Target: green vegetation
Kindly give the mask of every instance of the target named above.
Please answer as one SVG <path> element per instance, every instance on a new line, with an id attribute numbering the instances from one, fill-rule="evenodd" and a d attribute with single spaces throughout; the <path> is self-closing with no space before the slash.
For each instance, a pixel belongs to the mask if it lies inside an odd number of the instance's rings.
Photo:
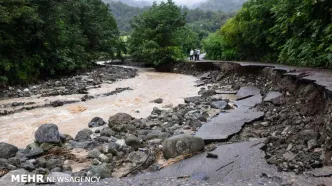
<path id="1" fill-rule="evenodd" d="M 134 30 L 128 41 L 129 43 L 129 52 L 135 61 L 141 61 L 156 66 L 168 63 L 181 61 L 184 57 L 184 51 L 186 51 L 198 42 L 198 38 L 191 30 L 186 27 L 186 23 L 185 14 L 182 13 L 180 8 L 174 4 L 171 0 L 165 3 L 163 2 L 159 4 L 154 3 L 150 9 L 134 19 L 132 25 Z"/>
<path id="2" fill-rule="evenodd" d="M 207 57 L 212 59 L 233 60 L 279 61 L 281 63 L 305 66 L 315 66 L 331 68 L 332 60 L 332 13 L 331 9 L 332 5 L 332 1 L 316 0 L 318 1 L 308 0 L 249 0 L 238 13 L 234 18 L 228 20 L 226 24 L 219 30 L 203 42 L 207 52 Z"/>
<path id="3" fill-rule="evenodd" d="M 186 7 L 181 7 L 181 12 L 186 14 L 186 19 L 188 27 L 190 28 L 199 35 L 200 39 L 207 37 L 209 33 L 214 32 L 220 28 L 226 21 L 226 20 L 234 15 L 230 13 L 226 14 L 220 11 L 205 11 L 198 9 L 190 9 Z M 146 7 L 142 8 L 130 6 L 129 5 L 119 1 L 107 0 L 103 0 L 108 2 L 111 10 L 117 22 L 119 30 L 120 30 L 122 35 L 126 35 L 130 34 L 133 30 L 131 26 L 131 22 L 134 18 L 134 17 L 138 16 L 149 9 L 151 7 Z"/>
<path id="4" fill-rule="evenodd" d="M 195 6 L 196 7 L 202 10 L 211 11 L 222 11 L 228 13 L 234 12 L 238 11 L 247 0 L 207 0 L 207 1 L 200 3 Z"/>
<path id="5" fill-rule="evenodd" d="M 107 4 L 120 3 L 128 5 L 132 7 L 138 7 L 142 8 L 145 7 L 149 7 L 153 4 L 147 1 L 141 0 L 101 0 Z"/>
<path id="6" fill-rule="evenodd" d="M 130 6 L 126 4 L 119 1 L 112 1 L 112 0 L 108 2 L 110 8 L 116 20 L 118 27 L 121 32 L 121 34 L 125 35 L 133 31 L 130 23 L 135 16 L 139 16 L 141 14 L 145 11 L 149 9 L 149 7 L 142 8 Z"/>
<path id="7" fill-rule="evenodd" d="M 40 78 L 66 74 L 90 66 L 92 61 L 101 58 L 113 58 L 117 50 L 116 46 L 120 44 L 119 35 L 115 20 L 105 4 L 99 0 L 65 0 L 61 1 L 45 0 L 1 0 L 0 5 L 0 81 L 12 83 L 24 83 L 33 81 Z"/>

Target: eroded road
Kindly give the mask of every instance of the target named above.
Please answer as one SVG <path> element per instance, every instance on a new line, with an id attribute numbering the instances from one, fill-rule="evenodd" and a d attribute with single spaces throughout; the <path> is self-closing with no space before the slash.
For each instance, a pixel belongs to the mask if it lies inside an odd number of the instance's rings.
<path id="1" fill-rule="evenodd" d="M 84 102 L 80 101 L 55 108 L 38 108 L 1 117 L 0 125 L 3 129 L 1 140 L 22 147 L 33 141 L 33 134 L 40 125 L 46 123 L 58 124 L 60 133 L 69 133 L 76 139 L 65 139 L 63 149 L 83 149 L 84 162 L 90 162 L 80 172 L 74 172 L 67 157 L 63 157 L 66 161 L 56 161 L 58 157 L 46 160 L 46 167 L 40 164 L 40 157 L 45 151 L 35 155 L 34 147 L 20 151 L 22 157 L 28 157 L 21 167 L 32 172 L 40 171 L 40 165 L 45 172 L 52 171 L 56 175 L 66 176 L 89 175 L 100 175 L 104 178 L 101 182 L 92 184 L 84 183 L 79 185 L 244 185 L 331 185 L 332 170 L 329 166 L 329 144 L 326 140 L 329 135 L 325 127 L 314 127 L 330 119 L 325 115 L 329 110 L 329 99 L 323 90 L 308 82 L 298 82 L 295 77 L 302 75 L 294 72 L 284 74 L 265 67 L 260 70 L 252 72 L 227 74 L 219 70 L 198 71 L 193 68 L 194 74 L 198 77 L 175 74 L 160 73 L 140 69 L 138 77 L 115 82 L 111 84 L 103 84 L 98 88 L 89 89 L 87 94 L 95 98 Z M 82 130 L 96 115 L 102 118 L 95 121 L 99 126 L 90 130 Z M 108 96 L 97 96 L 107 94 L 116 88 L 131 88 Z M 2 103 L 27 102 L 25 97 L 11 100 L 4 100 Z M 1 184 L 9 184 L 10 173 L 0 179 Z M 61 99 L 79 99 L 81 95 L 60 96 Z M 162 154 L 174 154 L 179 156 L 166 160 Z M 60 163 L 56 166 L 48 165 L 50 160 Z M 55 183 L 59 185 L 78 185 L 75 183 Z M 320 110 L 315 107 L 317 100 L 321 105 Z M 108 126 L 103 122 L 109 118 Z M 320 83 L 328 80 L 320 78 Z M 55 100 L 60 98 L 46 97 Z M 118 178 L 107 178 L 111 176 Z"/>

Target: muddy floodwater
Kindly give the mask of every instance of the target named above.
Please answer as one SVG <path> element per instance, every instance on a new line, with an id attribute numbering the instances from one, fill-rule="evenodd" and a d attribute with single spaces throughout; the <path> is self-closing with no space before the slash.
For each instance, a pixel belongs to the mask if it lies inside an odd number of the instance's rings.
<path id="1" fill-rule="evenodd" d="M 152 69 L 139 69 L 139 75 L 135 78 L 118 81 L 112 84 L 102 84 L 101 88 L 93 89 L 89 90 L 89 95 L 96 95 L 106 93 L 113 91 L 117 88 L 124 88 L 129 87 L 133 90 L 126 90 L 118 94 L 105 97 L 100 97 L 85 102 L 81 102 L 65 105 L 61 107 L 52 107 L 40 108 L 28 111 L 21 112 L 10 115 L 0 117 L 0 141 L 10 143 L 22 148 L 34 141 L 34 133 L 40 125 L 47 123 L 53 123 L 58 125 L 60 132 L 64 134 L 69 134 L 74 137 L 79 130 L 87 128 L 90 120 L 94 117 L 98 116 L 107 121 L 110 116 L 119 112 L 125 112 L 137 118 L 148 117 L 154 107 L 174 106 L 183 103 L 183 98 L 197 95 L 199 88 L 194 86 L 197 79 L 196 77 L 178 74 L 156 72 Z M 21 102 L 30 101 L 38 102 L 39 98 L 41 102 L 46 99 L 78 99 L 83 95 L 68 95 L 68 96 L 24 98 L 9 99 L 0 101 L 0 104 L 23 101 Z M 164 100 L 162 104 L 151 103 L 151 101 L 160 97 Z"/>

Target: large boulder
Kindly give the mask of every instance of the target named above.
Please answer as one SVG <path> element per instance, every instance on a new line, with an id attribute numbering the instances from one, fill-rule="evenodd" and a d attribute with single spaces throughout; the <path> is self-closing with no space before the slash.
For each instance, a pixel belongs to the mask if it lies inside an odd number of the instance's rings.
<path id="1" fill-rule="evenodd" d="M 79 131 L 76 136 L 75 139 L 77 141 L 84 141 L 91 140 L 91 136 L 90 135 L 94 133 L 89 129 L 84 129 L 80 131 Z"/>
<path id="2" fill-rule="evenodd" d="M 35 140 L 39 143 L 60 143 L 61 141 L 60 134 L 57 125 L 53 124 L 43 124 L 45 125 L 41 125 L 35 133 Z"/>
<path id="3" fill-rule="evenodd" d="M 169 158 L 173 158 L 182 155 L 197 152 L 203 150 L 205 145 L 203 139 L 198 137 L 187 135 L 177 135 L 179 136 L 174 136 L 165 140 L 163 143 L 163 149 L 164 157 L 168 159 Z"/>
<path id="4" fill-rule="evenodd" d="M 0 158 L 4 158 L 7 159 L 12 157 L 15 156 L 18 151 L 18 148 L 15 146 L 7 143 L 1 142 L 0 143 Z"/>
<path id="5" fill-rule="evenodd" d="M 109 118 L 108 122 L 109 122 L 108 124 L 110 128 L 114 127 L 115 126 L 123 124 L 127 124 L 131 122 L 134 118 L 128 114 L 124 113 L 118 113 L 114 115 Z"/>
<path id="6" fill-rule="evenodd" d="M 90 128 L 94 127 L 98 127 L 103 125 L 107 123 L 101 118 L 99 117 L 94 117 L 89 123 L 88 125 Z"/>

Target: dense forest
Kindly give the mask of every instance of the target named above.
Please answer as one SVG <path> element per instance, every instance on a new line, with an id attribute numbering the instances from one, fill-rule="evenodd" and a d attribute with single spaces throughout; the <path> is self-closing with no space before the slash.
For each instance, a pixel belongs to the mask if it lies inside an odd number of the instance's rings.
<path id="1" fill-rule="evenodd" d="M 91 61 L 101 58 L 113 58 L 117 50 L 119 32 L 115 21 L 107 6 L 101 0 L 65 0 L 61 1 L 39 0 L 1 0 L 0 6 L 0 82 L 23 83 L 34 81 L 39 78 L 61 75 L 85 68 L 92 64 Z"/>
<path id="2" fill-rule="evenodd" d="M 151 3 L 147 1 L 141 0 L 103 0 L 103 2 L 107 3 L 105 4 L 110 4 L 114 2 L 118 2 L 128 5 L 128 6 L 137 7 L 143 8 L 144 7 L 148 7 L 152 6 L 152 3 Z"/>
<path id="3" fill-rule="evenodd" d="M 309 0 L 272 0 L 268 1 L 264 0 L 249 0 L 238 13 L 234 18 L 229 19 L 223 27 L 204 41 L 204 45 L 207 52 L 207 57 L 211 59 L 234 60 L 251 60 L 277 62 L 294 65 L 326 67 L 331 68 L 332 60 L 332 8 L 332 1 L 319 0 L 315 1 Z"/>
<path id="4" fill-rule="evenodd" d="M 204 11 L 197 8 L 195 9 L 190 9 L 186 7 L 180 7 L 182 13 L 186 13 L 186 18 L 188 26 L 194 30 L 198 34 L 201 39 L 209 35 L 209 33 L 214 32 L 220 28 L 226 21 L 226 20 L 234 15 L 234 13 L 225 13 L 221 11 Z M 118 27 L 122 34 L 125 35 L 130 34 L 133 30 L 130 22 L 132 21 L 135 16 L 138 16 L 144 12 L 145 12 L 151 7 L 138 8 L 140 7 L 129 6 L 128 4 L 117 1 L 110 0 L 108 3 L 111 10 L 118 24 Z"/>
<path id="5" fill-rule="evenodd" d="M 224 1 L 208 0 L 200 5 L 204 10 L 178 6 L 170 0 L 160 3 L 154 3 L 149 7 L 142 8 L 130 6 L 122 2 L 107 0 L 107 5 L 101 0 L 65 0 L 61 1 L 47 0 L 1 0 L 0 8 L 0 85 L 4 83 L 28 83 L 42 78 L 51 77 L 67 74 L 89 67 L 98 59 L 111 59 L 123 55 L 126 50 L 134 60 L 158 66 L 170 62 L 184 61 L 190 49 L 203 46 L 209 59 L 224 60 L 248 60 L 277 62 L 297 65 L 326 67 L 331 68 L 332 58 L 332 1 L 292 0 L 248 0 L 237 13 L 225 13 L 216 6 L 226 3 L 228 8 L 233 7 L 235 11 L 245 1 L 241 0 L 226 1 L 230 3 L 238 3 L 238 6 L 228 4 Z M 123 42 L 120 38 L 121 34 L 125 36 L 127 42 Z M 138 2 L 127 0 L 127 3 Z M 208 5 L 215 8 L 206 8 Z"/>
<path id="6" fill-rule="evenodd" d="M 119 29 L 123 35 L 126 35 L 132 31 L 131 21 L 134 17 L 139 15 L 149 9 L 149 7 L 142 8 L 138 7 L 131 6 L 123 2 L 110 0 L 109 2 L 108 0 L 109 7 L 111 10 L 117 23 Z"/>
<path id="7" fill-rule="evenodd" d="M 217 11 L 222 11 L 228 13 L 235 12 L 242 8 L 243 3 L 247 1 L 248 0 L 207 0 L 203 2 L 195 5 L 194 4 L 194 8 L 198 8 L 202 10 Z"/>

